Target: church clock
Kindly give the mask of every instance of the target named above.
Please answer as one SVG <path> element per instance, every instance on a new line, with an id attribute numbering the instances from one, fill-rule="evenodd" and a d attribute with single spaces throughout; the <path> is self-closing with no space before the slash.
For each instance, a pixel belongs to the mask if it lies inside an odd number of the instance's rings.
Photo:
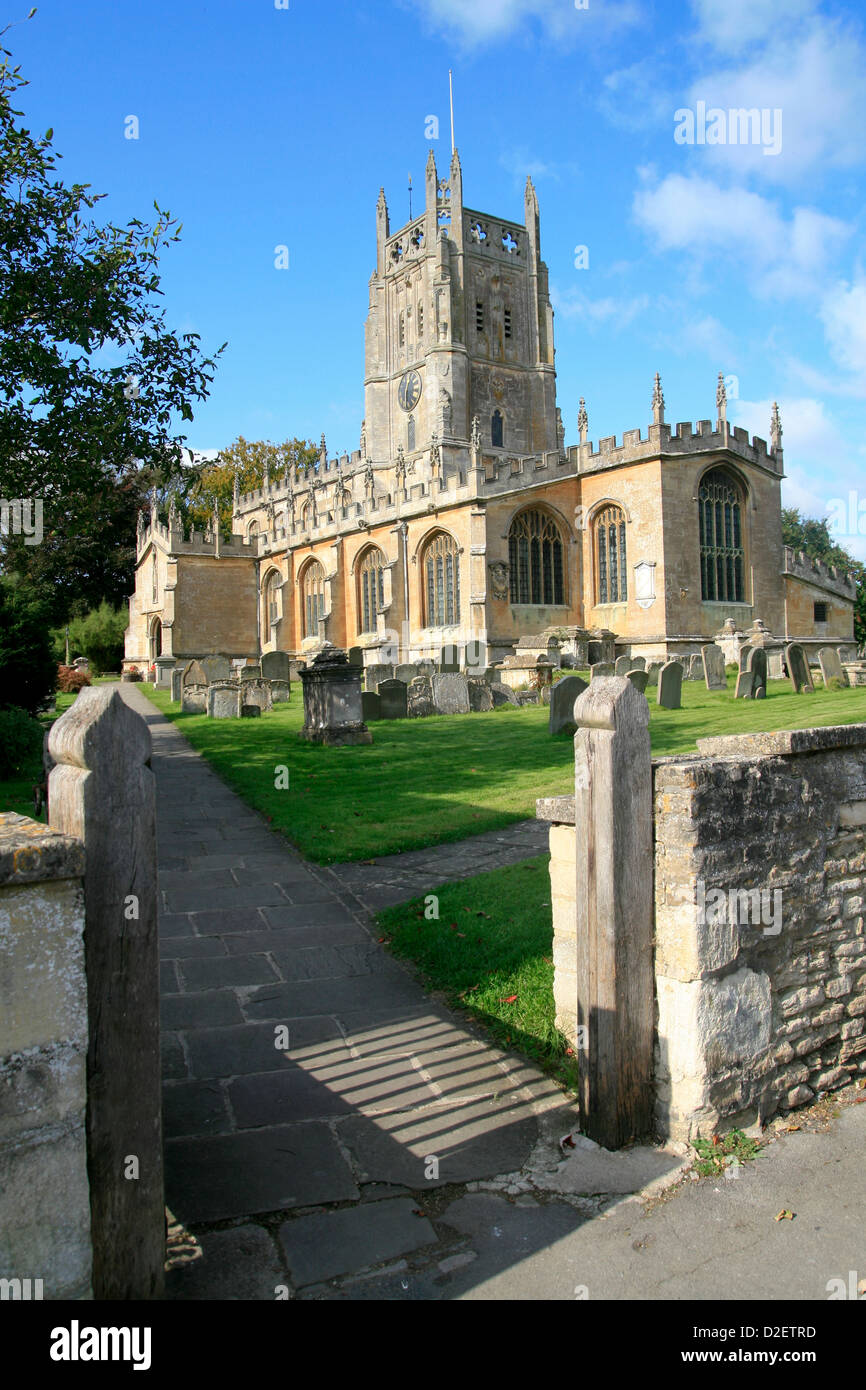
<path id="1" fill-rule="evenodd" d="M 422 380 L 418 370 L 412 370 L 405 373 L 400 381 L 398 389 L 398 403 L 404 411 L 409 412 L 415 408 L 422 394 Z"/>

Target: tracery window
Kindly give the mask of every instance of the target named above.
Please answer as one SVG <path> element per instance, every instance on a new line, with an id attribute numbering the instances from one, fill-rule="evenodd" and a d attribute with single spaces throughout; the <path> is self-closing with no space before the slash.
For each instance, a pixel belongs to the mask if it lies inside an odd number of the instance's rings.
<path id="1" fill-rule="evenodd" d="M 325 612 L 325 579 L 323 567 L 316 561 L 312 561 L 304 571 L 302 578 L 302 605 L 304 638 L 318 637 L 318 622 Z"/>
<path id="2" fill-rule="evenodd" d="M 265 580 L 263 595 L 265 623 L 267 632 L 266 639 L 271 642 L 276 641 L 277 633 L 277 627 L 280 617 L 280 598 L 281 577 L 278 571 L 272 569 Z"/>
<path id="3" fill-rule="evenodd" d="M 561 533 L 557 524 L 547 513 L 534 509 L 521 512 L 513 521 L 509 533 L 510 601 L 515 604 L 564 605 L 564 548 Z"/>
<path id="4" fill-rule="evenodd" d="M 377 628 L 377 613 L 384 604 L 384 587 L 383 570 L 385 563 L 385 558 L 382 552 L 373 546 L 365 551 L 358 570 L 358 631 L 364 633 L 374 633 Z"/>
<path id="5" fill-rule="evenodd" d="M 619 507 L 610 505 L 603 508 L 599 513 L 594 523 L 596 564 L 596 602 L 600 604 L 623 602 L 627 601 L 627 556 L 625 515 Z"/>
<path id="6" fill-rule="evenodd" d="M 744 602 L 743 496 L 739 486 L 724 468 L 715 468 L 705 474 L 699 487 L 699 525 L 702 597 L 704 601 L 727 602 Z"/>
<path id="7" fill-rule="evenodd" d="M 501 413 L 498 409 L 494 411 L 491 420 L 491 443 L 493 447 L 504 447 L 504 421 Z"/>
<path id="8" fill-rule="evenodd" d="M 456 625 L 459 621 L 460 605 L 459 576 L 459 560 L 457 544 L 451 536 L 440 531 L 427 543 L 422 563 L 422 572 L 425 590 L 425 625 L 432 628 Z"/>

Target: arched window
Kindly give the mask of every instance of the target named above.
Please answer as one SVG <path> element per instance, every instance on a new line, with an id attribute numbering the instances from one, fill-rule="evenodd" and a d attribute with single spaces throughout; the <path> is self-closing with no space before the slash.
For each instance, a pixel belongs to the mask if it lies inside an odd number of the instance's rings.
<path id="1" fill-rule="evenodd" d="M 743 496 L 739 486 L 724 468 L 715 468 L 705 474 L 699 487 L 699 527 L 701 558 L 702 597 L 704 601 L 744 603 Z"/>
<path id="2" fill-rule="evenodd" d="M 407 423 L 407 452 L 414 452 L 416 445 L 416 426 L 414 416 L 409 415 Z"/>
<path id="3" fill-rule="evenodd" d="M 258 523 L 254 521 L 249 524 L 247 531 L 247 538 L 248 542 L 252 543 L 258 535 Z"/>
<path id="4" fill-rule="evenodd" d="M 501 413 L 498 409 L 493 412 L 491 423 L 491 442 L 493 447 L 504 447 L 504 421 Z"/>
<path id="5" fill-rule="evenodd" d="M 271 570 L 267 576 L 263 588 L 263 596 L 265 640 L 271 642 L 275 642 L 277 637 L 277 625 L 280 619 L 280 600 L 281 574 L 276 570 Z"/>
<path id="6" fill-rule="evenodd" d="M 158 602 L 158 570 L 156 554 L 152 554 L 152 599 L 153 603 Z"/>
<path id="7" fill-rule="evenodd" d="M 305 503 L 302 509 L 301 516 L 301 524 L 302 530 L 309 530 L 311 525 L 312 512 L 310 503 Z"/>
<path id="8" fill-rule="evenodd" d="M 460 605 L 459 580 L 459 561 L 457 545 L 453 538 L 444 532 L 438 532 L 425 547 L 422 569 L 425 594 L 425 626 L 432 628 L 456 625 L 459 621 Z"/>
<path id="9" fill-rule="evenodd" d="M 151 624 L 150 635 L 150 661 L 152 662 L 162 655 L 162 622 L 156 617 Z"/>
<path id="10" fill-rule="evenodd" d="M 565 603 L 564 592 L 564 550 L 561 534 L 555 521 L 547 514 L 538 510 L 527 510 L 516 516 L 509 531 L 510 601 L 514 604 L 561 605 Z"/>
<path id="11" fill-rule="evenodd" d="M 316 561 L 312 561 L 305 569 L 302 578 L 302 602 L 304 637 L 309 638 L 319 637 L 318 623 L 325 611 L 325 579 L 323 567 Z"/>
<path id="12" fill-rule="evenodd" d="M 364 633 L 374 633 L 377 628 L 377 613 L 384 604 L 384 590 L 383 569 L 385 558 L 381 551 L 373 546 L 365 551 L 358 569 L 358 631 Z"/>
<path id="13" fill-rule="evenodd" d="M 627 564 L 625 515 L 618 506 L 606 506 L 599 513 L 594 523 L 595 535 L 597 604 L 624 602 L 627 600 Z"/>

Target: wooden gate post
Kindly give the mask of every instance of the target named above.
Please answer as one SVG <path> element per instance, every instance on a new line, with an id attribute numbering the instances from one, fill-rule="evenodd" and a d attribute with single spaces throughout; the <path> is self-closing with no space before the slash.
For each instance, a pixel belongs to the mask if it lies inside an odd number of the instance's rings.
<path id="1" fill-rule="evenodd" d="M 651 1132 L 653 1111 L 653 1029 L 654 1025 L 652 804 L 649 708 L 645 697 L 625 678 L 598 678 L 575 700 L 576 969 L 580 1107 L 584 1132 L 610 1150 Z"/>
<path id="2" fill-rule="evenodd" d="M 146 724 L 111 687 L 86 687 L 50 731 L 49 747 L 56 764 L 50 775 L 50 826 L 83 840 L 85 849 L 85 963 L 88 996 L 87 1135 L 93 1247 L 93 1291 L 95 1299 L 152 1299 L 162 1296 L 165 1242 L 159 1039 L 159 992 L 155 780 L 149 766 L 151 738 Z"/>

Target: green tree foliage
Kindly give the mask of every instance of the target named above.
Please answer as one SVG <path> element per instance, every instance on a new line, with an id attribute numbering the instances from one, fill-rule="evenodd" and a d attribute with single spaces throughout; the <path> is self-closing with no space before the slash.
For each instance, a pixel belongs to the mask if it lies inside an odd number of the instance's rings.
<path id="1" fill-rule="evenodd" d="M 262 488 L 266 467 L 272 484 L 280 485 L 287 473 L 294 479 L 318 466 L 319 448 L 311 442 L 294 438 L 277 445 L 269 441 L 248 441 L 240 436 L 211 462 L 200 463 L 194 471 L 186 470 L 186 476 L 177 476 L 160 494 L 161 512 L 166 513 L 173 494 L 185 528 L 194 525 L 197 530 L 203 530 L 212 523 L 215 503 L 218 509 L 222 534 L 231 534 L 234 480 L 237 473 L 240 493 Z"/>
<path id="2" fill-rule="evenodd" d="M 854 616 L 855 637 L 858 643 L 866 643 L 866 566 L 834 541 L 830 532 L 828 519 L 820 521 L 803 517 L 797 508 L 782 508 L 782 532 L 783 544 L 804 553 L 811 558 L 833 565 L 851 575 L 857 582 Z"/>
<path id="3" fill-rule="evenodd" d="M 70 657 L 85 656 L 90 663 L 94 675 L 120 671 L 124 652 L 124 636 L 128 623 L 128 610 L 124 608 L 115 609 L 104 600 L 99 606 L 82 617 L 74 618 L 69 625 L 69 639 Z M 54 630 L 54 652 L 58 662 L 65 662 L 66 631 L 65 627 Z"/>
<path id="4" fill-rule="evenodd" d="M 56 666 L 48 624 L 46 607 L 18 582 L 0 576 L 0 708 L 18 707 L 33 714 L 44 704 L 55 688 Z"/>
<path id="5" fill-rule="evenodd" d="M 85 184 L 65 185 L 56 172 L 60 156 L 53 148 L 51 131 L 34 137 L 22 122 L 14 101 L 27 84 L 5 48 L 0 48 L 0 498 L 43 499 L 43 545 L 25 546 L 22 537 L 1 537 L 3 569 L 23 574 L 50 601 L 54 622 L 64 621 L 77 596 L 87 608 L 107 597 L 116 604 L 131 590 L 135 516 L 147 489 L 179 471 L 186 436 L 177 433 L 182 421 L 192 421 L 194 403 L 206 399 L 222 348 L 211 359 L 202 355 L 196 333 L 179 335 L 168 329 L 160 303 L 159 252 L 179 240 L 180 224 L 157 205 L 152 227 L 135 218 L 124 226 L 100 225 L 93 213 L 101 198 Z"/>

